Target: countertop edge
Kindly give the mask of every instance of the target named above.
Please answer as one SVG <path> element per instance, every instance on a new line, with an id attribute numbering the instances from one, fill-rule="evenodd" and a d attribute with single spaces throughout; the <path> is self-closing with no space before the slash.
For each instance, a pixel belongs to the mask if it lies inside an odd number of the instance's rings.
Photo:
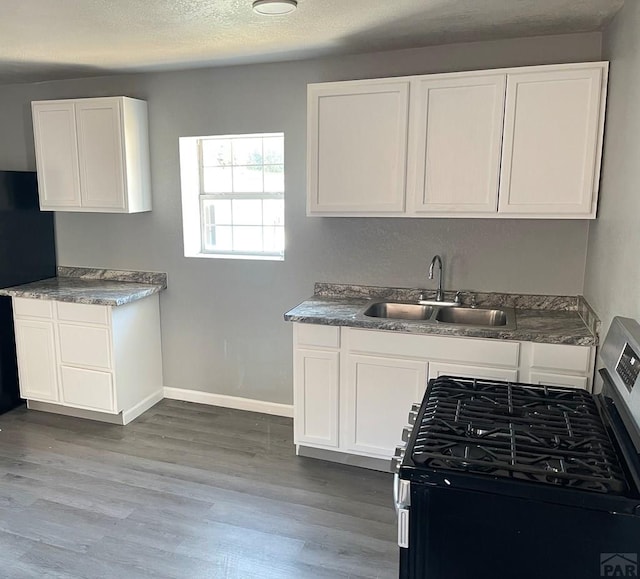
<path id="1" fill-rule="evenodd" d="M 357 321 L 328 319 L 320 317 L 307 316 L 285 315 L 285 321 L 295 323 L 305 323 L 309 324 L 370 330 L 388 331 L 421 335 L 437 335 L 441 336 L 522 341 L 540 343 L 585 346 L 598 346 L 598 338 L 594 336 L 584 337 L 557 334 L 552 336 L 520 331 L 518 329 L 501 331 L 484 328 L 466 328 L 447 326 L 446 327 L 435 325 L 415 327 L 398 321 L 362 323 Z"/>
<path id="2" fill-rule="evenodd" d="M 46 289 L 39 290 L 35 289 L 19 289 L 20 286 L 0 289 L 0 296 L 15 297 L 19 298 L 82 304 L 89 305 L 99 305 L 115 307 L 122 306 L 151 296 L 159 293 L 165 289 L 164 285 L 152 284 L 145 284 L 146 287 L 142 288 L 138 287 L 134 289 L 127 295 L 119 295 L 114 297 L 100 296 L 83 296 L 59 294 Z M 108 288 L 103 292 L 108 293 Z"/>
<path id="3" fill-rule="evenodd" d="M 599 345 L 599 336 L 585 322 L 577 311 L 573 312 L 583 325 L 582 329 L 569 329 L 565 332 L 556 327 L 549 330 L 528 326 L 531 322 L 531 310 L 516 308 L 516 327 L 508 329 L 448 325 L 401 320 L 366 318 L 361 314 L 373 300 L 361 297 L 356 298 L 335 296 L 328 297 L 315 295 L 283 314 L 284 321 L 288 322 L 384 331 L 401 332 L 401 333 L 518 341 L 553 344 L 559 344 L 594 347 Z M 566 310 L 551 310 L 539 310 L 548 312 L 549 320 L 553 323 L 553 315 L 571 313 Z M 523 322 L 524 327 L 518 327 L 519 313 Z M 336 309 L 335 315 L 331 311 L 332 307 Z M 299 308 L 308 310 L 296 312 Z"/>

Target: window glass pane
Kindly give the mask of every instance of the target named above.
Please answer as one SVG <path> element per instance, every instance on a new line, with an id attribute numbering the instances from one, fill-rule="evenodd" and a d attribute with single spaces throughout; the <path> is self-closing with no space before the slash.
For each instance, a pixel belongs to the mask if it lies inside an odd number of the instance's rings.
<path id="1" fill-rule="evenodd" d="M 210 200 L 208 199 L 203 201 L 203 208 L 205 215 L 205 224 L 230 225 L 232 224 L 231 211 L 231 200 Z"/>
<path id="2" fill-rule="evenodd" d="M 279 137 L 268 137 L 263 139 L 264 154 L 264 164 L 284 164 L 284 136 Z"/>
<path id="3" fill-rule="evenodd" d="M 233 191 L 236 193 L 258 193 L 263 192 L 263 173 L 262 166 L 237 167 L 233 166 Z"/>
<path id="4" fill-rule="evenodd" d="M 256 138 L 237 138 L 233 140 L 232 148 L 233 152 L 233 165 L 262 165 L 263 161 L 262 146 L 262 137 Z"/>
<path id="5" fill-rule="evenodd" d="M 215 223 L 215 212 L 214 208 L 212 204 L 203 200 L 202 211 L 203 222 L 205 226 L 209 226 Z"/>
<path id="6" fill-rule="evenodd" d="M 216 245 L 215 227 L 209 225 L 205 225 L 203 235 L 204 235 L 203 242 L 203 250 L 210 250 Z"/>
<path id="7" fill-rule="evenodd" d="M 204 251 L 230 251 L 233 249 L 232 236 L 232 232 L 233 228 L 230 226 L 216 226 L 210 228 L 210 231 L 205 231 Z"/>
<path id="8" fill-rule="evenodd" d="M 264 227 L 264 251 L 275 253 L 284 251 L 284 227 Z"/>
<path id="9" fill-rule="evenodd" d="M 262 233 L 262 226 L 237 226 L 233 228 L 234 242 L 234 251 L 263 252 Z"/>
<path id="10" fill-rule="evenodd" d="M 202 146 L 203 166 L 230 166 L 232 157 L 231 152 L 231 139 L 207 139 L 202 141 Z"/>
<path id="11" fill-rule="evenodd" d="M 264 165 L 264 192 L 277 193 L 284 193 L 284 165 Z"/>
<path id="12" fill-rule="evenodd" d="M 230 193 L 233 189 L 233 174 L 231 168 L 214 168 L 203 168 L 203 193 Z"/>
<path id="13" fill-rule="evenodd" d="M 256 200 L 233 200 L 233 225 L 262 225 L 262 200 L 258 199 Z"/>
<path id="14" fill-rule="evenodd" d="M 284 200 L 280 199 L 265 199 L 263 202 L 263 225 L 284 225 Z"/>

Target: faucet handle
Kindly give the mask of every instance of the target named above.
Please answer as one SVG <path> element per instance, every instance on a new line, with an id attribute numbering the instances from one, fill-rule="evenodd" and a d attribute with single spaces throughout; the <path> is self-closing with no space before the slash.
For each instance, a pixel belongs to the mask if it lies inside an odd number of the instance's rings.
<path id="1" fill-rule="evenodd" d="M 456 291 L 455 295 L 454 300 L 455 303 L 460 304 L 461 302 L 461 291 Z"/>

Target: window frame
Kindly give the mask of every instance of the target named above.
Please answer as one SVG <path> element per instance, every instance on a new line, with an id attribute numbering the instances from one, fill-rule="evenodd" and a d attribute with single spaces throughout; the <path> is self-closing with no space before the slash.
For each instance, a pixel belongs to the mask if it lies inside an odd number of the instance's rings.
<path id="1" fill-rule="evenodd" d="M 282 225 L 264 225 L 264 207 L 262 206 L 262 222 L 258 224 L 237 225 L 232 223 L 228 224 L 232 236 L 235 229 L 245 227 L 261 227 L 264 247 L 264 234 L 270 227 L 282 229 L 283 243 L 282 251 L 264 251 L 207 249 L 206 244 L 208 229 L 212 224 L 207 224 L 206 211 L 206 201 L 230 200 L 233 213 L 233 200 L 282 200 L 284 210 L 285 184 L 282 192 L 264 192 L 238 193 L 234 192 L 212 193 L 205 192 L 204 172 L 207 167 L 204 162 L 203 143 L 208 140 L 230 140 L 246 138 L 256 138 L 285 137 L 284 131 L 279 132 L 213 135 L 180 138 L 180 164 L 182 188 L 184 255 L 188 257 L 196 257 L 284 261 L 286 244 L 285 218 L 283 210 Z M 197 214 L 198 228 L 197 250 L 193 226 L 196 225 L 194 212 L 196 208 L 193 197 L 189 199 L 188 194 L 197 198 Z M 285 179 L 285 158 L 283 149 L 282 170 Z M 269 165 L 280 165 L 280 163 L 265 163 L 263 158 L 262 168 Z M 244 165 L 236 165 L 232 163 L 228 166 L 232 169 Z M 197 174 L 192 173 L 197 166 Z"/>

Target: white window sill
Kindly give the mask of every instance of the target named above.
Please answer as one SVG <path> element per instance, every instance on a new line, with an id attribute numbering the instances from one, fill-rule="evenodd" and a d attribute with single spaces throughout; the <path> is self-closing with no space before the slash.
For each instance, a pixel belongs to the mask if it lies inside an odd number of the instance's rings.
<path id="1" fill-rule="evenodd" d="M 185 254 L 185 257 L 192 258 L 203 258 L 220 259 L 243 260 L 268 261 L 284 261 L 284 256 L 262 255 L 231 254 L 201 253 L 195 253 L 193 254 Z"/>

